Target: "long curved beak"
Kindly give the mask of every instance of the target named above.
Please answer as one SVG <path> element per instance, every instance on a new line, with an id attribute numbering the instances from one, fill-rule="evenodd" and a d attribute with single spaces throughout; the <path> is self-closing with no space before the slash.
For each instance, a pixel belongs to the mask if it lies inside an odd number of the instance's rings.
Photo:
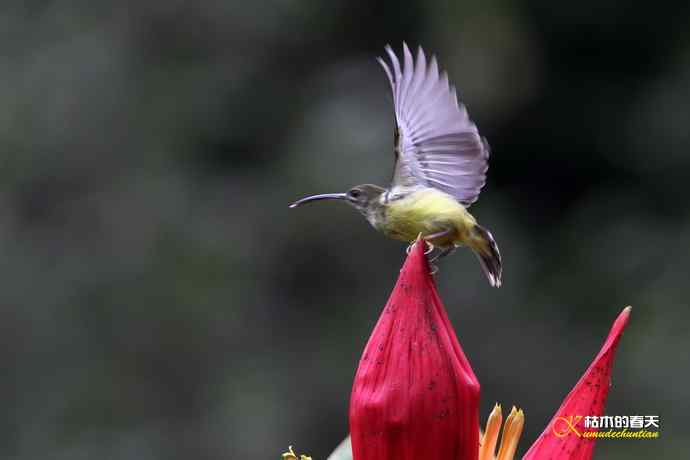
<path id="1" fill-rule="evenodd" d="M 329 194 L 322 194 L 310 196 L 301 199 L 289 205 L 290 208 L 294 208 L 306 203 L 314 201 L 323 200 L 344 200 L 348 197 L 346 193 L 331 193 Z"/>

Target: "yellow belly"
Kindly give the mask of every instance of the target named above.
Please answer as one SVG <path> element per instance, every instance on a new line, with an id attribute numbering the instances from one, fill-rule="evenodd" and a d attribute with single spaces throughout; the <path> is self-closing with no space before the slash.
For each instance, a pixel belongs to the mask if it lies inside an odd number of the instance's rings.
<path id="1" fill-rule="evenodd" d="M 420 233 L 425 236 L 441 232 L 450 228 L 451 234 L 430 240 L 435 246 L 444 247 L 466 243 L 476 222 L 472 215 L 454 197 L 435 189 L 429 188 L 412 192 L 405 197 L 389 201 L 386 207 L 385 217 L 380 229 L 386 236 L 403 241 L 414 241 Z"/>

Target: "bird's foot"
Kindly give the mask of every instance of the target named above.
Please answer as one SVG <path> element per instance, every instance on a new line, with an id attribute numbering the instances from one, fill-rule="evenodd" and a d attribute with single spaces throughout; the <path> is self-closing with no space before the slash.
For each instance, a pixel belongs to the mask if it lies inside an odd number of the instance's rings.
<path id="1" fill-rule="evenodd" d="M 409 255 L 414 245 L 420 240 L 424 241 L 426 246 L 424 252 L 424 256 L 429 256 L 436 248 L 430 240 L 439 236 L 438 234 L 430 235 L 426 237 L 422 237 L 422 234 L 420 233 L 416 240 L 410 243 L 406 249 L 406 253 Z M 454 250 L 454 246 L 450 248 L 443 248 L 438 254 L 433 257 L 427 257 L 431 270 L 430 275 L 435 275 L 439 270 L 438 266 L 434 262 L 448 254 Z"/>
<path id="2" fill-rule="evenodd" d="M 424 240 L 426 247 L 424 253 L 426 255 L 430 254 L 435 248 L 435 246 L 430 242 L 426 240 Z M 408 254 L 409 255 L 414 245 L 420 239 L 418 239 L 409 244 L 406 249 L 406 254 Z"/>
<path id="3" fill-rule="evenodd" d="M 433 240 L 439 238 L 445 237 L 451 234 L 454 230 L 455 229 L 446 229 L 441 231 L 427 235 L 423 236 L 423 239 L 428 242 L 429 240 Z"/>
<path id="4" fill-rule="evenodd" d="M 428 261 L 431 268 L 431 272 L 430 273 L 433 277 L 439 270 L 438 266 L 436 262 L 445 257 L 451 254 L 455 251 L 456 247 L 452 245 L 451 247 L 441 248 L 433 257 L 429 257 Z"/>
<path id="5" fill-rule="evenodd" d="M 439 251 L 436 255 L 429 260 L 429 263 L 432 264 L 437 261 L 451 254 L 456 250 L 456 246 L 449 246 L 451 247 L 444 248 Z"/>

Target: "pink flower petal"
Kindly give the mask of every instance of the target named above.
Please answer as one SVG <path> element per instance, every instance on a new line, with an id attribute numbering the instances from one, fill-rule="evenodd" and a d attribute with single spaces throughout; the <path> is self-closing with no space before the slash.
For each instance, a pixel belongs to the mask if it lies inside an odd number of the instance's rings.
<path id="1" fill-rule="evenodd" d="M 424 251 L 424 243 L 418 242 L 413 248 L 402 269 L 397 283 L 375 327 L 362 355 L 354 381 L 350 407 L 350 425 L 354 460 L 476 460 L 478 456 L 479 430 L 479 384 L 459 344 L 436 289 Z"/>
<path id="2" fill-rule="evenodd" d="M 603 415 L 611 380 L 611 375 L 615 354 L 619 340 L 627 324 L 631 308 L 627 306 L 615 321 L 607 338 L 601 350 L 587 370 L 566 398 L 544 431 L 524 456 L 522 460 L 588 460 L 592 458 L 595 439 L 580 437 L 569 427 L 565 420 L 569 421 L 578 432 L 582 433 L 584 426 L 584 416 L 599 416 Z M 569 419 L 580 415 L 581 419 Z M 588 431 L 595 431 L 591 427 Z"/>

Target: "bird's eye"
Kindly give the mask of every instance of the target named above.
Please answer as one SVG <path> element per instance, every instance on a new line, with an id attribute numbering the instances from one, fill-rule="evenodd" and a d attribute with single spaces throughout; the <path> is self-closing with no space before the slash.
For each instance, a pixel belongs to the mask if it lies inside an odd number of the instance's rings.
<path id="1" fill-rule="evenodd" d="M 354 189 L 350 191 L 350 196 L 354 198 L 357 198 L 362 193 L 359 190 L 355 189 Z"/>

